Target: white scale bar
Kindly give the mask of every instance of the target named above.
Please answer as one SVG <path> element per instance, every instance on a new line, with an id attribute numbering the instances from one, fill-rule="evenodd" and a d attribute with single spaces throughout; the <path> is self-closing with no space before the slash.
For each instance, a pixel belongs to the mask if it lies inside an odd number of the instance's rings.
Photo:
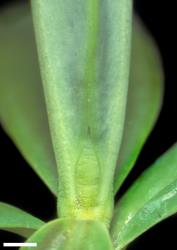
<path id="1" fill-rule="evenodd" d="M 37 247 L 37 243 L 3 243 L 3 247 Z"/>

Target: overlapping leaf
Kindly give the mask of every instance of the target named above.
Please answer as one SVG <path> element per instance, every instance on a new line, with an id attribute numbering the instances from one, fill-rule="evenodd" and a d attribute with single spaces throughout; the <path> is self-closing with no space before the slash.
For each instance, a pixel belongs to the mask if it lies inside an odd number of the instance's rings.
<path id="1" fill-rule="evenodd" d="M 0 229 L 12 232 L 20 235 L 24 237 L 28 237 L 32 234 L 38 229 L 44 225 L 44 222 L 37 218 L 27 213 L 20 209 L 8 204 L 1 202 L 0 203 Z"/>
<path id="2" fill-rule="evenodd" d="M 70 220 L 58 219 L 47 224 L 29 238 L 28 242 L 37 242 L 38 245 L 37 249 L 40 250 L 72 250 L 113 250 L 112 243 L 109 235 L 107 230 L 104 225 L 99 222 L 95 221 L 78 221 Z M 26 250 L 31 249 L 30 247 L 22 247 L 21 250 Z"/>
<path id="3" fill-rule="evenodd" d="M 1 123 L 20 151 L 33 168 L 47 185 L 53 193 L 57 194 L 57 171 L 49 131 L 42 86 L 38 65 L 38 61 L 34 39 L 32 23 L 29 6 L 24 4 L 2 11 L 0 17 L 0 77 L 0 117 Z"/>
<path id="4" fill-rule="evenodd" d="M 163 81 L 161 64 L 157 50 L 151 38 L 137 17 L 134 21 L 133 31 L 132 48 L 130 75 L 130 82 L 128 94 L 128 99 L 124 131 L 116 172 L 115 174 L 114 191 L 116 193 L 127 176 L 135 163 L 141 149 L 153 127 L 158 116 L 162 101 L 163 91 Z"/>
<path id="5" fill-rule="evenodd" d="M 121 249 L 141 234 L 147 230 L 155 224 L 169 216 L 177 212 L 177 144 L 176 144 L 170 149 L 162 156 L 148 169 L 140 176 L 125 194 L 119 202 L 116 208 L 111 231 L 114 245 L 117 250 Z"/>

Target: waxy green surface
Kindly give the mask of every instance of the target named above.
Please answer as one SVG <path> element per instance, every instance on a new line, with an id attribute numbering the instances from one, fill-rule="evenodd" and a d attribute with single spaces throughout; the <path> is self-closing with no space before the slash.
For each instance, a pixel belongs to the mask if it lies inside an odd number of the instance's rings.
<path id="1" fill-rule="evenodd" d="M 113 199 L 112 190 L 114 172 L 122 136 L 128 85 L 129 63 L 131 28 L 131 0 L 107 1 L 90 0 L 86 1 L 78 0 L 53 1 L 43 0 L 32 0 L 32 10 L 42 77 L 52 138 L 58 169 L 59 178 L 58 211 L 61 216 L 88 219 L 98 218 L 108 223 L 112 214 Z"/>

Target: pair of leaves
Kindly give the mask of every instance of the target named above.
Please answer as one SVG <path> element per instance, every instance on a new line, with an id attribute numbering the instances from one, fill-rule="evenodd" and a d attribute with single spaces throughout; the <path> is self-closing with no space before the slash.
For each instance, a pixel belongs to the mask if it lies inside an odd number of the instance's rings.
<path id="1" fill-rule="evenodd" d="M 32 216 L 28 214 L 21 210 L 9 205 L 0 202 L 0 228 L 12 232 L 14 232 L 25 237 L 29 237 L 35 230 L 40 229 L 30 237 L 27 242 L 37 242 L 37 249 L 42 250 L 56 249 L 69 250 L 71 249 L 76 250 L 82 249 L 89 250 L 113 250 L 112 242 L 105 225 L 99 222 L 95 221 L 79 221 L 59 219 L 46 224 Z M 31 247 L 23 247 L 20 249 L 31 249 Z"/>
<path id="2" fill-rule="evenodd" d="M 26 238 L 27 237 L 31 236 L 27 242 L 37 242 L 38 246 L 37 249 L 59 249 L 66 250 L 73 249 L 77 250 L 81 249 L 90 250 L 94 249 L 101 250 L 113 250 L 112 242 L 105 225 L 99 222 L 95 221 L 79 221 L 60 219 L 51 222 L 46 224 L 42 221 L 16 207 L 0 202 L 0 228 L 4 230 L 12 232 L 20 235 Z M 26 247 L 21 249 L 32 249 Z M 37 230 L 36 234 L 34 232 Z"/>

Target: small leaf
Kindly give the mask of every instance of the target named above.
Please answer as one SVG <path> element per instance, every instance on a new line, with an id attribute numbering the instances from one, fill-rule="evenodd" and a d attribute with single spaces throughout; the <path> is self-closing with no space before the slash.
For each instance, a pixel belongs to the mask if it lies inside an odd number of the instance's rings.
<path id="1" fill-rule="evenodd" d="M 162 156 L 149 168 L 140 176 L 125 194 L 118 203 L 116 208 L 114 217 L 112 223 L 111 233 L 116 250 L 122 249 L 124 247 L 141 234 L 160 221 L 177 212 L 177 144 L 176 144 L 170 149 Z"/>
<path id="2" fill-rule="evenodd" d="M 28 213 L 20 209 L 8 204 L 1 202 L 0 203 L 0 229 L 15 233 L 24 237 L 28 237 L 38 229 L 45 224 L 44 223 L 44 222 Z"/>
<path id="3" fill-rule="evenodd" d="M 50 189 L 53 193 L 57 194 L 57 171 L 49 131 L 42 86 L 41 81 L 38 64 L 38 60 L 36 52 L 36 47 L 34 39 L 32 23 L 29 6 L 25 4 L 21 4 L 2 11 L 0 17 L 0 55 L 1 53 L 0 62 L 0 119 L 4 129 L 12 139 L 22 154 L 29 163 Z"/>
<path id="4" fill-rule="evenodd" d="M 131 60 L 130 77 L 130 82 L 128 94 L 128 99 L 124 131 L 123 138 L 119 155 L 115 177 L 114 186 L 114 192 L 116 193 L 131 170 L 134 165 L 142 147 L 151 131 L 157 119 L 162 102 L 163 92 L 163 86 L 162 69 L 158 53 L 155 45 L 151 38 L 139 20 L 135 17 L 133 29 L 132 50 Z"/>
<path id="5" fill-rule="evenodd" d="M 60 180 L 59 185 L 59 213 L 63 216 L 76 216 L 93 219 L 94 214 L 77 211 L 91 209 L 104 220 L 109 220 L 112 212 L 113 197 L 112 192 L 113 176 L 122 135 L 128 83 L 131 19 L 131 7 L 132 1 L 126 0 L 113 1 L 81 0 L 50 1 L 46 0 L 32 0 L 32 8 L 42 74 L 51 131 Z"/>
<path id="6" fill-rule="evenodd" d="M 110 237 L 106 228 L 102 223 L 94 221 L 80 221 L 68 220 L 58 219 L 47 224 L 29 238 L 27 242 L 36 242 L 38 246 L 37 249 L 40 250 L 80 250 L 113 250 L 112 243 Z M 26 250 L 31 249 L 30 247 L 22 247 L 21 250 Z"/>

